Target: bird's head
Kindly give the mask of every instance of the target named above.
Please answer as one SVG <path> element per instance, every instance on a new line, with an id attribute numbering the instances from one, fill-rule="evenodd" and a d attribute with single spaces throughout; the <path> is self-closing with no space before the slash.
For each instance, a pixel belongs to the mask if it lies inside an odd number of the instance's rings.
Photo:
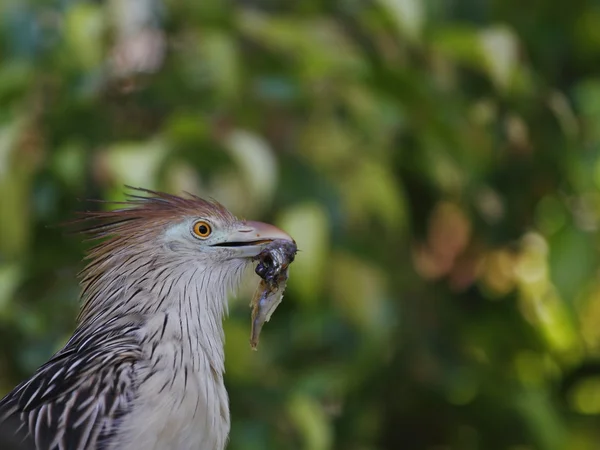
<path id="1" fill-rule="evenodd" d="M 99 300 L 110 296 L 110 291 L 117 284 L 116 280 L 127 283 L 136 283 L 141 280 L 154 287 L 182 280 L 190 284 L 196 282 L 214 291 L 230 290 L 240 278 L 244 268 L 273 240 L 293 240 L 287 233 L 270 224 L 238 219 L 219 203 L 205 200 L 190 194 L 184 197 L 137 188 L 138 193 L 130 196 L 118 209 L 84 213 L 83 221 L 93 224 L 84 230 L 94 239 L 102 240 L 87 254 L 88 264 L 82 273 L 83 298 L 86 304 L 94 309 Z"/>
<path id="2" fill-rule="evenodd" d="M 287 233 L 272 225 L 265 223 L 238 219 L 222 205 L 215 201 L 209 201 L 190 194 L 186 198 L 164 193 L 137 188 L 135 190 L 148 196 L 128 195 L 128 201 L 115 203 L 124 207 L 110 211 L 84 212 L 84 221 L 98 221 L 83 231 L 95 239 L 106 239 L 91 252 L 90 257 L 98 256 L 96 252 L 122 251 L 127 248 L 136 247 L 145 247 L 153 250 L 153 254 L 173 258 L 179 256 L 217 264 L 235 260 L 245 260 L 255 258 L 273 239 L 294 241 Z"/>

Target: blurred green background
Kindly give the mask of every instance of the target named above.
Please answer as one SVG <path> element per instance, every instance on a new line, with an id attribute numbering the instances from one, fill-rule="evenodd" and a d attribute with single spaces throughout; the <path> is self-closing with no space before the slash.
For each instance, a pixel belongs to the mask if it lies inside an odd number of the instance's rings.
<path id="1" fill-rule="evenodd" d="M 543 1 L 489 0 L 200 0 L 0 0 L 0 394 L 31 373 L 67 340 L 74 326 L 78 292 L 76 277 L 86 245 L 57 226 L 82 210 L 98 207 L 83 198 L 122 199 L 125 184 L 179 193 L 185 190 L 218 199 L 239 216 L 276 222 L 296 238 L 300 248 L 284 301 L 264 330 L 258 352 L 249 351 L 250 299 L 258 279 L 251 277 L 231 306 L 231 318 L 226 321 L 228 386 L 232 410 L 231 450 L 294 449 L 317 450 L 480 450 L 592 450 L 600 447 L 600 0 Z"/>

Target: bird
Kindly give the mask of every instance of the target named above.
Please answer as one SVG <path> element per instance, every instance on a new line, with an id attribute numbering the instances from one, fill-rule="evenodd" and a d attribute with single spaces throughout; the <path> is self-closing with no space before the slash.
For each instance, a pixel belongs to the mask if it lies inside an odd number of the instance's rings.
<path id="1" fill-rule="evenodd" d="M 81 304 L 74 331 L 68 342 L 31 376 L 0 400 L 0 428 L 5 434 L 8 429 L 23 442 L 23 448 L 41 450 L 223 450 L 227 444 L 230 427 L 229 399 L 224 383 L 224 337 L 223 320 L 228 312 L 227 296 L 235 292 L 246 269 L 263 249 L 275 240 L 294 241 L 287 233 L 271 224 L 238 219 L 220 203 L 190 194 L 180 196 L 142 188 L 133 191 L 112 210 L 83 212 L 74 222 L 83 224 L 82 230 L 95 244 L 84 257 L 85 266 L 79 274 Z"/>

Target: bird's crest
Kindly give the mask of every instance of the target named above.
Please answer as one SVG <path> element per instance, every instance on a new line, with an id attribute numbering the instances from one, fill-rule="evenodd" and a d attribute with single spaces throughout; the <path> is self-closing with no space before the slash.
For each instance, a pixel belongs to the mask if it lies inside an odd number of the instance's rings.
<path id="1" fill-rule="evenodd" d="M 88 240 L 99 242 L 88 251 L 84 259 L 88 262 L 79 275 L 83 289 L 82 298 L 96 290 L 96 282 L 105 271 L 116 264 L 116 259 L 123 250 L 154 242 L 167 225 L 171 225 L 186 217 L 212 217 L 227 221 L 237 220 L 224 206 L 213 200 L 209 201 L 188 193 L 183 197 L 151 190 L 126 186 L 135 192 L 127 194 L 127 200 L 122 202 L 96 201 L 99 203 L 117 205 L 117 209 L 102 211 L 90 211 L 79 213 L 79 217 L 69 223 L 79 232 L 89 236 Z"/>
<path id="2" fill-rule="evenodd" d="M 100 211 L 87 211 L 79 213 L 77 218 L 68 224 L 77 226 L 79 232 L 88 235 L 90 240 L 101 239 L 112 236 L 130 237 L 141 232 L 147 236 L 148 231 L 166 224 L 171 224 L 179 219 L 189 216 L 196 216 L 200 217 L 213 216 L 228 222 L 236 219 L 223 205 L 214 200 L 207 200 L 186 192 L 184 197 L 137 187 L 125 186 L 134 193 L 126 193 L 127 201 L 114 201 L 92 200 L 96 203 L 118 206 L 116 209 Z"/>

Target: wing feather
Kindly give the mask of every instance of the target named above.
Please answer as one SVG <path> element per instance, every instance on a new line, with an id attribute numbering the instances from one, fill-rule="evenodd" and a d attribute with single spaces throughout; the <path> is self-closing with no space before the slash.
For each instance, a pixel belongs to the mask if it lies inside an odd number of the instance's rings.
<path id="1" fill-rule="evenodd" d="M 9 429 L 16 438 L 23 441 L 24 448 L 35 448 L 39 450 L 103 450 L 117 431 L 121 417 L 129 411 L 136 392 L 136 367 L 141 357 L 141 351 L 135 336 L 136 327 L 132 325 L 127 327 L 102 328 L 91 332 L 76 332 L 64 348 L 39 369 L 30 379 L 20 384 L 0 402 L 0 429 L 6 433 Z"/>

